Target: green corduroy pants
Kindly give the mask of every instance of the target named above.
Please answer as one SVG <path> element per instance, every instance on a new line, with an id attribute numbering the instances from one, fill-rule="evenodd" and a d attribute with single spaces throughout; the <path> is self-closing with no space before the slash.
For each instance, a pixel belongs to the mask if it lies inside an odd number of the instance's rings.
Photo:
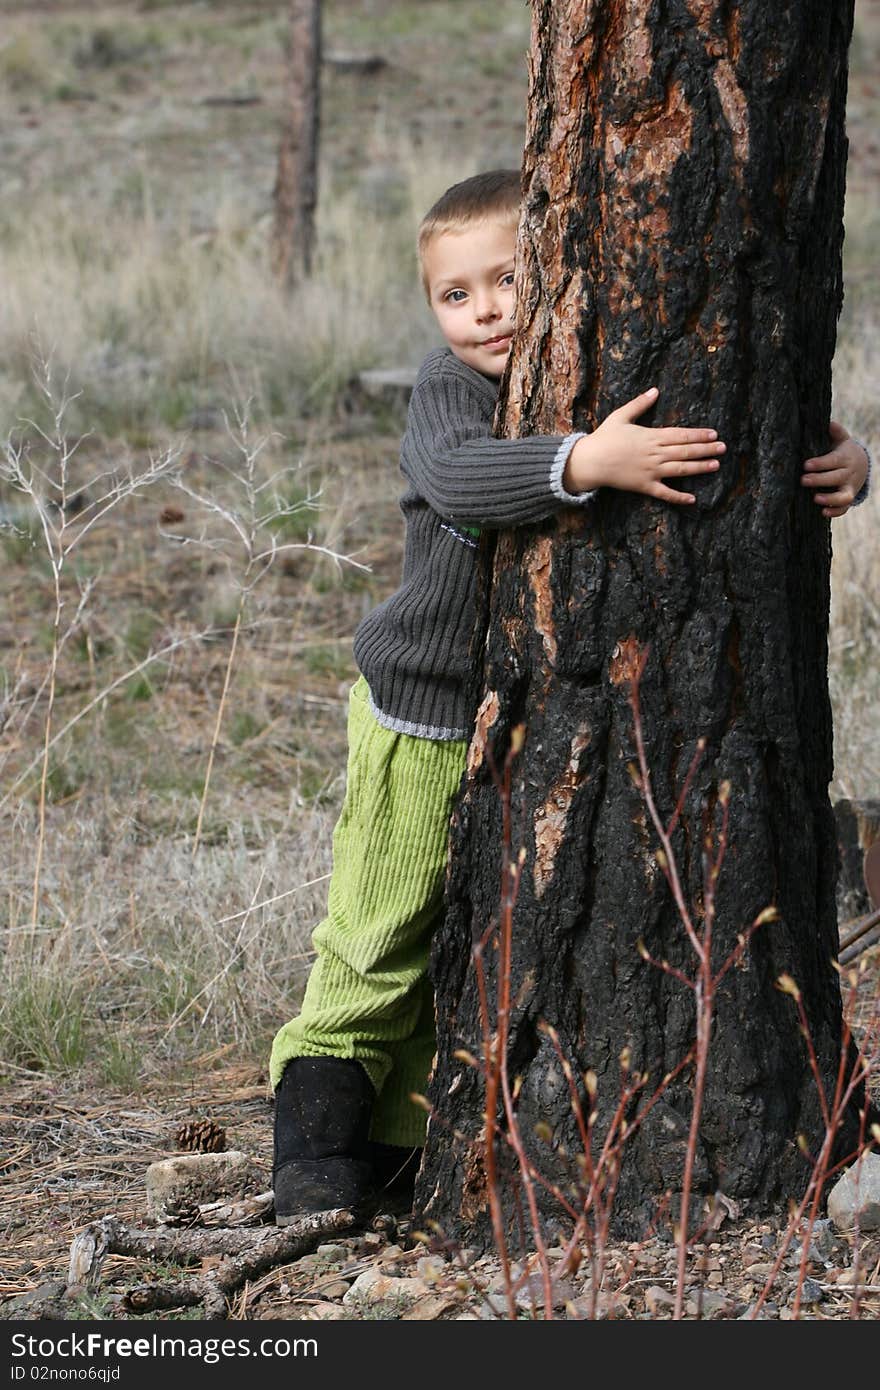
<path id="1" fill-rule="evenodd" d="M 333 858 L 327 915 L 312 934 L 316 955 L 299 1015 L 282 1027 L 274 1039 L 270 1062 L 270 1084 L 277 1086 L 287 1062 L 296 1056 L 332 1056 L 360 1060 L 377 1092 L 371 1135 L 381 1142 L 406 1146 L 423 1143 L 427 1115 L 410 1100 L 410 1093 L 424 1094 L 435 1048 L 434 1000 L 427 972 L 432 931 L 442 911 L 449 819 L 466 760 L 467 740 L 436 741 L 394 732 L 379 724 L 370 711 L 367 684 L 362 676 L 352 688 L 349 701 L 347 786 L 342 810 L 333 835 Z"/>

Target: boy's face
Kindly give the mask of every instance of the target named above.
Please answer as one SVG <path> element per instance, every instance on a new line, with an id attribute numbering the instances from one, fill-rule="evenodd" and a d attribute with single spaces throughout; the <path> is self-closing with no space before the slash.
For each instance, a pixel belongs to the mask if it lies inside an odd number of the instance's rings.
<path id="1" fill-rule="evenodd" d="M 513 328 L 513 278 L 516 231 L 497 221 L 488 220 L 457 231 L 442 232 L 433 237 L 423 252 L 423 266 L 430 303 L 447 343 L 458 358 L 488 377 L 499 379 L 506 364 Z"/>

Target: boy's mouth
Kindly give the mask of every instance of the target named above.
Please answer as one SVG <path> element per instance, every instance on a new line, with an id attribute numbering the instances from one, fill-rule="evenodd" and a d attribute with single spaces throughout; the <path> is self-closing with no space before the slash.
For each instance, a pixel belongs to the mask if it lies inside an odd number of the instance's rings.
<path id="1" fill-rule="evenodd" d="M 509 345 L 511 338 L 510 334 L 500 335 L 483 341 L 481 344 L 484 348 L 489 348 Z"/>

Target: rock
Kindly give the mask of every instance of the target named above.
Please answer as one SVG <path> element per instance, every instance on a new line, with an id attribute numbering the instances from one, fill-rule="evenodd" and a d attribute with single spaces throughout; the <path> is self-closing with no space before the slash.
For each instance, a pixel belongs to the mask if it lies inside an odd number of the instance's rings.
<path id="1" fill-rule="evenodd" d="M 397 1263 L 400 1259 L 404 1252 L 399 1244 L 389 1244 L 381 1253 L 380 1258 L 380 1262 L 383 1266 Z"/>
<path id="2" fill-rule="evenodd" d="M 419 1277 L 423 1279 L 427 1284 L 432 1285 L 442 1276 L 447 1267 L 446 1262 L 441 1255 L 432 1255 L 419 1258 L 415 1265 Z"/>
<path id="3" fill-rule="evenodd" d="M 345 1246 L 337 1243 L 326 1243 L 318 1246 L 315 1253 L 319 1259 L 328 1263 L 344 1261 L 347 1257 L 348 1252 Z"/>
<path id="4" fill-rule="evenodd" d="M 360 1303 L 376 1304 L 387 1301 L 398 1301 L 408 1305 L 431 1292 L 428 1285 L 419 1278 L 407 1278 L 384 1275 L 375 1269 L 369 1269 L 362 1272 L 350 1287 L 341 1302 L 347 1306 Z"/>
<path id="5" fill-rule="evenodd" d="M 587 1294 L 578 1297 L 566 1303 L 565 1310 L 567 1318 L 574 1320 L 586 1320 L 590 1318 L 592 1314 L 592 1308 L 590 1296 Z"/>
<path id="6" fill-rule="evenodd" d="M 860 1231 L 874 1230 L 880 1227 L 880 1154 L 865 1153 L 861 1160 L 845 1170 L 829 1194 L 827 1206 L 829 1216 L 837 1230 L 848 1231 L 854 1229 L 857 1214 Z"/>
<path id="7" fill-rule="evenodd" d="M 815 1280 L 806 1278 L 802 1284 L 800 1302 L 802 1306 L 813 1306 L 821 1302 L 824 1298 L 824 1293 L 819 1283 Z M 794 1303 L 797 1294 L 794 1290 L 788 1302 Z"/>
<path id="8" fill-rule="evenodd" d="M 731 1315 L 735 1306 L 729 1294 L 719 1290 L 707 1289 L 702 1292 L 702 1297 L 692 1297 L 688 1301 L 688 1310 L 694 1316 L 700 1316 L 704 1319 L 711 1320 Z"/>
<path id="9" fill-rule="evenodd" d="M 30 1315 L 38 1318 L 50 1312 L 53 1317 L 60 1317 L 59 1303 L 66 1293 L 66 1283 L 60 1280 L 42 1282 L 35 1288 L 13 1299 L 3 1307 L 3 1318 L 26 1318 Z"/>
<path id="10" fill-rule="evenodd" d="M 615 1293 L 601 1293 L 596 1300 L 595 1313 L 588 1294 L 583 1294 L 566 1303 L 566 1317 L 577 1322 L 583 1322 L 590 1318 L 612 1322 L 617 1319 L 630 1317 L 630 1302 L 625 1294 Z"/>
<path id="11" fill-rule="evenodd" d="M 541 1309 L 545 1308 L 545 1291 L 543 1278 L 538 1273 L 532 1273 L 524 1284 L 516 1292 L 515 1297 L 517 1305 L 525 1310 L 534 1307 Z M 551 1279 L 551 1294 L 554 1308 L 561 1308 L 576 1297 L 574 1288 L 569 1281 L 562 1279 Z"/>
<path id="12" fill-rule="evenodd" d="M 527 1311 L 535 1308 L 543 1310 L 545 1305 L 544 1281 L 541 1275 L 533 1272 L 524 1283 L 514 1290 L 514 1300 L 518 1308 Z M 491 1310 L 490 1315 L 505 1317 L 508 1313 L 508 1301 L 504 1286 L 503 1275 L 492 1281 L 485 1305 Z M 550 1281 L 554 1308 L 561 1308 L 576 1299 L 576 1291 L 569 1281 L 562 1279 L 555 1279 Z"/>
<path id="13" fill-rule="evenodd" d="M 348 1281 L 342 1280 L 338 1280 L 321 1287 L 320 1291 L 325 1300 L 341 1299 L 348 1292 L 350 1285 Z"/>
<path id="14" fill-rule="evenodd" d="M 232 1150 L 228 1152 L 182 1155 L 155 1162 L 147 1168 L 145 1178 L 148 1214 L 160 1223 L 169 1224 L 196 1217 L 200 1205 L 224 1199 L 240 1199 L 260 1191 L 265 1179 L 249 1156 L 239 1151 Z"/>
<path id="15" fill-rule="evenodd" d="M 509 1317 L 509 1306 L 506 1296 L 500 1293 L 489 1293 L 479 1308 L 479 1318 L 485 1320 L 492 1320 Z"/>
<path id="16" fill-rule="evenodd" d="M 319 1302 L 310 1309 L 308 1316 L 309 1320 L 343 1320 L 347 1316 L 345 1310 L 338 1304 L 327 1302 Z"/>
<path id="17" fill-rule="evenodd" d="M 713 1291 L 704 1298 L 704 1307 L 703 1316 L 712 1319 L 726 1318 L 731 1319 L 737 1318 L 745 1305 L 742 1300 L 734 1296 L 728 1291 Z"/>
<path id="18" fill-rule="evenodd" d="M 431 1294 L 416 1301 L 402 1316 L 402 1320 L 434 1320 L 438 1318 L 445 1312 L 457 1304 L 458 1300 L 453 1294 L 447 1293 L 445 1294 Z"/>
<path id="19" fill-rule="evenodd" d="M 650 1252 L 645 1250 L 640 1250 L 636 1252 L 634 1257 L 637 1265 L 648 1272 L 652 1272 L 662 1268 L 662 1261 Z"/>
<path id="20" fill-rule="evenodd" d="M 646 1311 L 653 1316 L 667 1312 L 671 1312 L 675 1303 L 675 1294 L 664 1288 L 654 1285 L 647 1288 L 644 1295 L 644 1299 Z"/>
<path id="21" fill-rule="evenodd" d="M 829 1218 L 814 1222 L 808 1253 L 808 1259 L 816 1263 L 823 1263 L 832 1258 L 835 1245 L 835 1235 L 833 1223 Z"/>
<path id="22" fill-rule="evenodd" d="M 740 1314 L 737 1320 L 774 1320 L 778 1315 L 778 1309 L 776 1305 L 767 1301 L 761 1307 L 760 1311 L 755 1312 L 757 1304 L 752 1302 L 744 1312 Z"/>

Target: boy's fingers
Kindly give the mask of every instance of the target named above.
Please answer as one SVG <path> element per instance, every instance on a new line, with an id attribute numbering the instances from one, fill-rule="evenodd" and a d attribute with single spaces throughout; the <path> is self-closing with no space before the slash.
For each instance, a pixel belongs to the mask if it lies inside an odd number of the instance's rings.
<path id="1" fill-rule="evenodd" d="M 665 486 L 661 483 L 658 483 L 652 493 L 658 499 L 666 501 L 675 505 L 688 505 L 693 504 L 696 500 L 695 496 L 689 493 L 681 492 Z"/>
<path id="2" fill-rule="evenodd" d="M 836 451 L 830 451 L 827 454 L 806 460 L 803 466 L 804 471 L 824 471 L 834 466 L 834 462 L 836 457 Z"/>
<path id="3" fill-rule="evenodd" d="M 704 443 L 717 441 L 717 431 L 707 428 L 696 429 L 675 427 L 664 427 L 657 431 L 660 444 L 665 447 L 675 447 L 697 443 Z"/>
<path id="4" fill-rule="evenodd" d="M 845 482 L 847 478 L 846 469 L 834 469 L 802 476 L 802 485 L 810 487 L 832 487 L 836 484 Z"/>
<path id="5" fill-rule="evenodd" d="M 662 477 L 680 477 L 698 475 L 717 470 L 720 466 L 718 459 L 699 459 L 695 461 L 686 459 L 677 459 L 660 463 L 658 471 Z"/>
<path id="6" fill-rule="evenodd" d="M 713 440 L 700 443 L 683 443 L 675 446 L 675 461 L 686 459 L 700 459 L 713 457 L 726 451 L 726 445 L 721 442 Z"/>
<path id="7" fill-rule="evenodd" d="M 653 387 L 642 393 L 620 407 L 612 413 L 624 420 L 634 420 L 656 402 L 658 394 L 657 388 Z"/>

